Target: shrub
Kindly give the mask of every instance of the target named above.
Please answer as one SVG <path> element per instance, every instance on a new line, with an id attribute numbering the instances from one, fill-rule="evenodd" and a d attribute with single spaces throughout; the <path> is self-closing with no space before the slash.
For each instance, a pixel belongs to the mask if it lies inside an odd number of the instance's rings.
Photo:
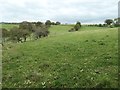
<path id="1" fill-rule="evenodd" d="M 24 43 L 29 35 L 30 37 L 30 32 L 26 29 L 21 29 L 17 27 L 13 27 L 10 31 L 10 40 L 19 42 L 23 42 L 22 39 L 23 41 L 24 39 Z"/>
<path id="2" fill-rule="evenodd" d="M 30 22 L 24 21 L 21 23 L 20 22 L 19 29 L 25 29 L 31 32 L 32 34 L 33 30 L 33 26 L 34 27 Z"/>
<path id="3" fill-rule="evenodd" d="M 51 25 L 51 21 L 49 20 L 48 19 L 45 23 L 45 25 L 49 28 Z"/>
<path id="4" fill-rule="evenodd" d="M 57 21 L 55 24 L 58 25 L 62 24 L 61 23 Z"/>
<path id="5" fill-rule="evenodd" d="M 36 27 L 40 27 L 44 24 L 42 22 L 38 22 L 36 23 L 35 24 Z"/>
<path id="6" fill-rule="evenodd" d="M 41 27 L 36 27 L 35 31 L 34 35 L 35 33 L 35 38 L 37 39 L 43 37 L 41 36 L 45 37 L 48 36 L 49 32 L 47 27 L 44 25 Z"/>
<path id="7" fill-rule="evenodd" d="M 78 21 L 74 27 L 75 31 L 78 31 L 80 29 L 81 25 L 80 21 L 79 23 Z"/>
<path id="8" fill-rule="evenodd" d="M 74 32 L 76 30 L 73 28 L 69 29 L 71 30 L 67 30 L 70 32 Z"/>
<path id="9" fill-rule="evenodd" d="M 114 28 L 114 25 L 111 25 L 108 27 L 113 28 Z"/>
<path id="10" fill-rule="evenodd" d="M 9 31 L 7 29 L 3 28 L 0 29 L 2 33 L 2 41 L 5 42 L 6 40 L 7 37 L 8 39 L 9 35 Z"/>

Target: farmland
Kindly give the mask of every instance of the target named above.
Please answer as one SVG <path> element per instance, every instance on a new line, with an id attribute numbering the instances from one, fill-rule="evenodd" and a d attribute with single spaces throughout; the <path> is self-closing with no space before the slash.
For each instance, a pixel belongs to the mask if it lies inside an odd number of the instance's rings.
<path id="1" fill-rule="evenodd" d="M 3 47 L 2 63 L 3 65 L 3 83 L 2 81 L 3 88 L 7 87 L 10 88 L 21 87 L 40 88 L 44 88 L 67 87 L 74 88 L 78 87 L 85 88 L 95 88 L 99 87 L 106 88 L 114 88 L 118 87 L 118 32 L 117 28 L 100 27 L 90 26 L 82 26 L 79 31 L 73 32 L 68 32 L 68 30 L 73 26 L 69 25 L 58 25 L 56 26 L 54 25 L 49 28 L 50 33 L 47 37 L 41 38 L 37 40 L 28 41 L 23 43 L 6 43 Z M 14 26 L 4 25 L 3 26 L 3 27 L 8 29 Z"/>

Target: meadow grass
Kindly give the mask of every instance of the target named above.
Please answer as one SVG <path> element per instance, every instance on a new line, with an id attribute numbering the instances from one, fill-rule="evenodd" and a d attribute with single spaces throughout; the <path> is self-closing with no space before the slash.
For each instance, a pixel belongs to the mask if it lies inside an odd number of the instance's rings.
<path id="1" fill-rule="evenodd" d="M 87 27 L 83 26 L 80 31 L 74 32 L 68 32 L 68 30 L 73 26 L 67 26 L 69 25 L 64 26 L 60 25 L 58 26 L 53 26 L 48 30 L 50 30 L 50 34 L 48 37 L 39 39 L 34 41 L 30 41 L 23 43 L 17 43 L 15 44 L 11 43 L 6 44 L 3 48 L 3 61 L 2 59 L 3 65 L 3 87 L 13 88 L 14 87 L 26 87 L 39 88 L 62 87 L 77 88 L 75 87 L 86 88 L 114 88 L 118 87 L 118 32 L 117 28 L 109 28 L 91 27 Z"/>
<path id="2" fill-rule="evenodd" d="M 7 28 L 5 29 L 9 30 L 14 27 L 18 27 L 18 24 L 0 24 L 0 26 L 3 28 Z"/>

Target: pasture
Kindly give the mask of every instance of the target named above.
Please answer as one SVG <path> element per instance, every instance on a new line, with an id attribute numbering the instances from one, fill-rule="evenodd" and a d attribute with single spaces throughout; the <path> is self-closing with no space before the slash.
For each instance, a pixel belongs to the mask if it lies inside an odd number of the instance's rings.
<path id="1" fill-rule="evenodd" d="M 16 24 L 0 24 L 0 26 L 9 30 L 14 27 L 18 27 L 18 25 Z"/>
<path id="2" fill-rule="evenodd" d="M 66 87 L 73 88 L 78 88 L 76 87 L 85 88 L 117 88 L 118 86 L 118 32 L 117 28 L 95 27 L 89 26 L 82 26 L 80 30 L 75 32 L 68 32 L 68 30 L 73 26 L 69 25 L 56 25 L 58 26 L 52 25 L 49 30 L 51 34 L 47 37 L 36 40 L 28 41 L 24 43 L 6 43 L 4 47 L 2 48 L 3 50 L 2 60 L 3 72 L 3 83 L 2 81 L 3 88 L 15 88 L 19 87 L 42 88 L 57 88 L 55 87 L 63 88 L 61 87 L 68 88 Z M 8 26 L 4 25 L 2 26 L 8 29 L 12 27 L 13 26 Z"/>

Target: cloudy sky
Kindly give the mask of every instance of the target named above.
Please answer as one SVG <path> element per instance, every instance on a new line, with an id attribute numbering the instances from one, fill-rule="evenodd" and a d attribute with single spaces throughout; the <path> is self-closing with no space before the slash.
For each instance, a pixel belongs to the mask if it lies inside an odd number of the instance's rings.
<path id="1" fill-rule="evenodd" d="M 114 18 L 118 17 L 118 1 L 120 0 L 0 0 L 0 10 L 2 17 L 1 15 L 1 20 L 4 22 L 13 22 L 30 21 L 43 21 L 43 22 L 47 20 L 55 21 L 59 21 L 63 23 L 75 23 L 76 21 L 80 21 L 83 23 L 102 23 L 107 18 Z"/>

